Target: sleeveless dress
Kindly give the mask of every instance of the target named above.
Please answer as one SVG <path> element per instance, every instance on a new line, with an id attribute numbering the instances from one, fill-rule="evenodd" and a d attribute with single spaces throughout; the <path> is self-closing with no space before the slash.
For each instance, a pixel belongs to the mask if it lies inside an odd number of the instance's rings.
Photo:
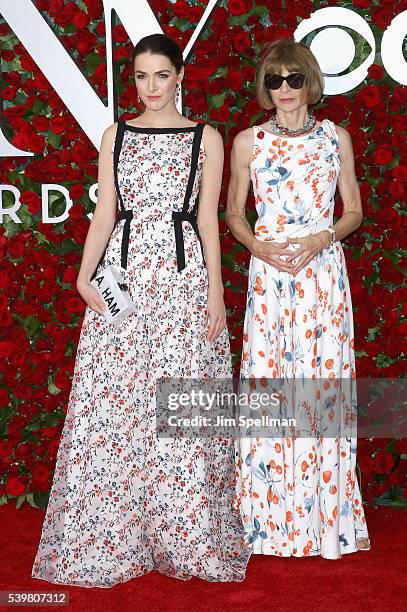
<path id="1" fill-rule="evenodd" d="M 196 221 L 198 197 L 205 154 L 202 138 L 203 124 L 182 128 L 140 128 L 119 121 L 113 154 L 116 190 L 120 210 L 110 238 L 96 272 L 111 264 L 126 266 L 128 291 L 137 309 L 116 326 L 107 323 L 104 316 L 86 306 L 76 357 L 71 391 L 58 452 L 53 482 L 39 546 L 31 576 L 51 582 L 90 587 L 110 587 L 154 570 L 184 580 L 196 576 L 209 581 L 243 581 L 250 552 L 243 544 L 244 533 L 239 514 L 233 507 L 235 467 L 233 442 L 229 439 L 200 438 L 166 439 L 155 435 L 155 378 L 160 377 L 232 377 L 232 369 L 228 332 L 226 326 L 213 345 L 206 341 L 205 319 L 207 312 L 208 279 Z"/>
<path id="2" fill-rule="evenodd" d="M 240 509 L 245 528 L 245 537 L 255 553 L 287 557 L 320 555 L 332 559 L 357 550 L 356 540 L 369 537 L 356 474 L 356 437 L 344 434 L 340 435 L 295 437 L 295 434 L 257 437 L 253 434 L 237 441 L 237 493 L 234 504 Z M 344 254 L 340 241 L 324 249 L 294 277 L 254 257 L 250 260 L 240 379 L 260 388 L 274 379 L 323 382 L 325 392 L 329 394 L 340 380 L 351 379 L 351 402 L 355 401 L 355 371 L 354 338 L 351 297 Z M 313 133 L 299 137 L 281 137 L 254 126 L 254 144 L 250 166 L 257 213 L 255 235 L 260 240 L 282 242 L 288 237 L 301 237 L 321 231 L 333 224 L 334 198 L 340 167 L 338 134 L 335 125 L 325 119 Z M 293 251 L 299 245 L 289 245 Z"/>

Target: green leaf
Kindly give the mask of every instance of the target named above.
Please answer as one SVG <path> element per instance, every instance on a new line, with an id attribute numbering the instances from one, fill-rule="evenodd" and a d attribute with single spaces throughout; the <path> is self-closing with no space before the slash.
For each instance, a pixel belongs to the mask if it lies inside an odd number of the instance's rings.
<path id="1" fill-rule="evenodd" d="M 230 16 L 228 19 L 228 25 L 233 27 L 235 26 L 242 27 L 246 22 L 250 16 L 249 12 L 244 14 L 235 16 Z"/>
<path id="2" fill-rule="evenodd" d="M 225 77 L 227 74 L 227 70 L 228 72 L 227 66 L 221 66 L 216 69 L 216 70 L 209 78 L 210 81 L 219 77 Z"/>
<path id="3" fill-rule="evenodd" d="M 38 508 L 46 509 L 48 504 L 49 497 L 49 493 L 39 492 L 35 492 L 33 495 L 33 500 L 35 504 Z"/>
<path id="4" fill-rule="evenodd" d="M 95 68 L 99 65 L 104 62 L 104 59 L 99 54 L 95 53 L 90 53 L 85 56 L 85 60 L 88 66 L 88 68 L 94 69 Z"/>
<path id="5" fill-rule="evenodd" d="M 42 100 L 38 98 L 36 98 L 33 103 L 32 108 L 34 115 L 38 115 L 43 110 L 45 106 Z"/>
<path id="6" fill-rule="evenodd" d="M 209 95 L 210 102 L 212 107 L 218 108 L 222 106 L 224 102 L 224 99 L 227 93 L 228 92 L 222 92 L 222 93 L 211 96 Z"/>
<path id="7" fill-rule="evenodd" d="M 34 494 L 32 493 L 27 493 L 26 496 L 26 501 L 33 507 L 37 507 L 34 501 Z"/>
<path id="8" fill-rule="evenodd" d="M 19 509 L 22 505 L 25 500 L 25 494 L 23 495 L 19 495 L 16 499 L 16 509 Z"/>
<path id="9" fill-rule="evenodd" d="M 256 5 L 251 9 L 250 13 L 259 15 L 264 16 L 269 14 L 269 11 L 267 7 L 263 5 Z"/>
<path id="10" fill-rule="evenodd" d="M 30 337 L 34 335 L 38 329 L 39 328 L 40 328 L 42 324 L 40 320 L 35 317 L 34 315 L 27 316 L 24 320 L 22 325 L 26 332 L 28 337 Z"/>
<path id="11" fill-rule="evenodd" d="M 61 391 L 52 381 L 48 383 L 48 391 L 53 395 L 58 395 Z"/>
<path id="12" fill-rule="evenodd" d="M 48 141 L 51 146 L 56 149 L 60 149 L 60 142 L 61 134 L 55 134 L 51 129 L 49 130 L 48 131 Z"/>

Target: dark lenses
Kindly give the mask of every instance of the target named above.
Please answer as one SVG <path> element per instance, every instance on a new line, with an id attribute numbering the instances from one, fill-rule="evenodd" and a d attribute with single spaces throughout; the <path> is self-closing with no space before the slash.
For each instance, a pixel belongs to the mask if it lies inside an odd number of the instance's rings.
<path id="1" fill-rule="evenodd" d="M 305 75 L 300 73 L 292 73 L 286 77 L 276 74 L 266 74 L 264 82 L 267 89 L 276 90 L 280 88 L 285 80 L 290 87 L 294 89 L 300 89 L 304 85 L 305 79 Z"/>
<path id="2" fill-rule="evenodd" d="M 305 75 L 300 73 L 293 73 L 287 76 L 286 78 L 287 82 L 290 87 L 294 89 L 299 89 L 304 85 L 305 79 Z"/>

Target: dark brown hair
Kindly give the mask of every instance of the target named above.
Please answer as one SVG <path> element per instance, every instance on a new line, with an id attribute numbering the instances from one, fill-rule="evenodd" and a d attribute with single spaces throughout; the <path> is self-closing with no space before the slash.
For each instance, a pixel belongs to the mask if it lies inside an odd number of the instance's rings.
<path id="1" fill-rule="evenodd" d="M 184 63 L 182 52 L 176 41 L 166 35 L 157 33 L 142 38 L 134 47 L 131 56 L 131 65 L 134 66 L 135 59 L 139 54 L 146 53 L 157 54 L 166 56 L 175 68 L 177 74 L 179 74 Z"/>

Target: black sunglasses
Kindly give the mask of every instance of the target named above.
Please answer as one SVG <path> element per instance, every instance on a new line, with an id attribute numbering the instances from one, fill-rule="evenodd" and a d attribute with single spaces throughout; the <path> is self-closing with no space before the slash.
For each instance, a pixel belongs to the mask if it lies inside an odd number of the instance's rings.
<path id="1" fill-rule="evenodd" d="M 300 89 L 304 84 L 306 78 L 304 74 L 300 73 L 292 73 L 285 77 L 277 74 L 266 74 L 264 80 L 265 85 L 267 89 L 277 90 L 281 87 L 284 81 L 286 81 L 290 88 L 296 89 Z"/>

